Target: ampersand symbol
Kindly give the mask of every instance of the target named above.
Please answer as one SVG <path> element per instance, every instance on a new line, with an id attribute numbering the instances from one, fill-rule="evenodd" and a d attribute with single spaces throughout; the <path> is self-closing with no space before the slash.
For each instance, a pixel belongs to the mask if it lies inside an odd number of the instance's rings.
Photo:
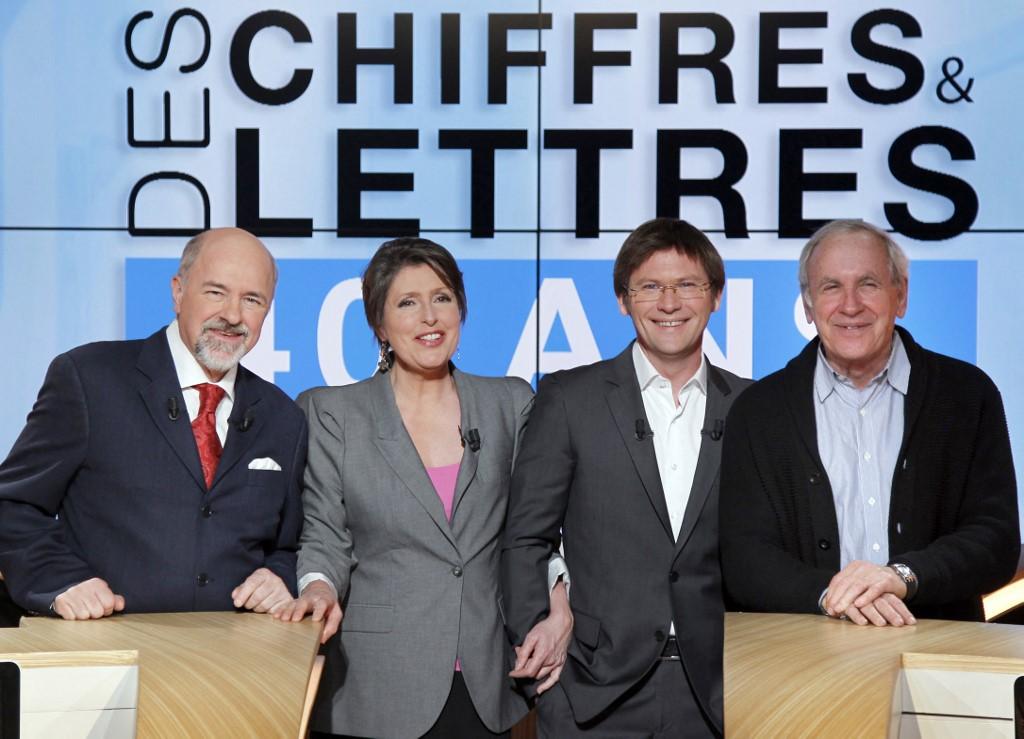
<path id="1" fill-rule="evenodd" d="M 942 65 L 942 72 L 944 79 L 940 81 L 936 89 L 936 95 L 943 102 L 949 104 L 956 103 L 964 100 L 969 103 L 974 102 L 969 94 L 974 82 L 974 78 L 968 78 L 966 87 L 962 87 L 956 79 L 964 69 L 964 63 L 961 58 L 954 56 L 945 60 Z M 954 89 L 958 95 L 946 95 L 943 88 L 948 85 Z M 955 65 L 955 69 L 951 70 Z"/>

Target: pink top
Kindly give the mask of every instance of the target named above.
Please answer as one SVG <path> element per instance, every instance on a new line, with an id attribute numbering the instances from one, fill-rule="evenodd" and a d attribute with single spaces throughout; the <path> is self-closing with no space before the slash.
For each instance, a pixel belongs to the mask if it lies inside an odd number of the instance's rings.
<path id="1" fill-rule="evenodd" d="M 450 523 L 451 519 L 456 483 L 460 466 L 460 462 L 445 466 L 427 468 L 427 472 L 436 491 L 442 503 L 446 517 Z"/>
<path id="2" fill-rule="evenodd" d="M 456 463 L 446 466 L 426 468 L 428 475 L 442 503 L 446 517 L 450 523 L 451 521 L 455 489 L 460 463 Z M 461 663 L 457 657 L 455 671 L 461 671 Z"/>

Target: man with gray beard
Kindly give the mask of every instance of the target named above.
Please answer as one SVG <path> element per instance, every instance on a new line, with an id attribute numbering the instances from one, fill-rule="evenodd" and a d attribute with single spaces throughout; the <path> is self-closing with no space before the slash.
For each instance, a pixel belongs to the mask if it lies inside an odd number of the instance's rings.
<path id="1" fill-rule="evenodd" d="M 246 609 L 266 613 L 290 601 L 295 589 L 295 549 L 302 519 L 300 493 L 306 450 L 306 425 L 301 412 L 284 393 L 237 363 L 256 343 L 272 301 L 277 269 L 265 245 L 244 230 L 227 228 L 204 232 L 188 242 L 170 287 L 176 320 L 145 340 L 90 343 L 55 358 L 25 427 L 0 468 L 0 569 L 14 601 L 26 610 L 76 620 L 99 618 L 121 611 L 141 612 Z"/>

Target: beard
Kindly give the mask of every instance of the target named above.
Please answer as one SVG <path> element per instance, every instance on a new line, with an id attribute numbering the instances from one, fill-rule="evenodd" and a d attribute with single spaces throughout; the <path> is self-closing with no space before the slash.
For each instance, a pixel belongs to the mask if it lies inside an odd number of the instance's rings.
<path id="1" fill-rule="evenodd" d="M 243 323 L 231 324 L 222 319 L 212 319 L 202 324 L 200 335 L 196 342 L 195 355 L 199 363 L 204 367 L 215 372 L 224 373 L 229 371 L 236 366 L 249 349 L 244 340 L 249 337 L 249 330 Z M 214 330 L 243 337 L 243 342 L 236 345 L 222 340 L 212 333 Z"/>

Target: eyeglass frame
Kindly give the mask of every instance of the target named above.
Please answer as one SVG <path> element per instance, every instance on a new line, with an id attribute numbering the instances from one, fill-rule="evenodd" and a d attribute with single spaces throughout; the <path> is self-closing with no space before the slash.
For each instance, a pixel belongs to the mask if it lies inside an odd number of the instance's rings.
<path id="1" fill-rule="evenodd" d="M 692 287 L 683 287 L 690 280 L 684 280 L 674 284 L 667 284 L 653 283 L 659 293 L 655 296 L 645 297 L 639 297 L 642 293 L 642 288 L 634 288 L 627 285 L 622 286 L 633 302 L 653 302 L 661 299 L 667 289 L 671 289 L 676 297 L 682 300 L 696 300 L 705 297 L 712 287 L 710 280 L 702 283 L 692 283 Z M 696 289 L 699 294 L 686 295 L 681 291 L 685 289 Z"/>

